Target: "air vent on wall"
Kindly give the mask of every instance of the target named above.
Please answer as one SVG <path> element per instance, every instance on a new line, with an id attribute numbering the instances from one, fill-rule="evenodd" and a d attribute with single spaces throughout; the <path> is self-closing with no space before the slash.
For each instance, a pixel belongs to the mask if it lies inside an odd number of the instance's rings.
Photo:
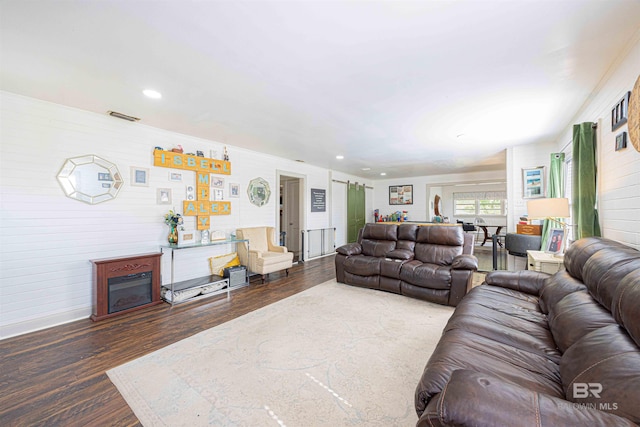
<path id="1" fill-rule="evenodd" d="M 121 113 L 113 111 L 108 111 L 107 113 L 111 116 L 115 117 L 129 121 L 133 122 L 138 121 L 141 119 Z"/>

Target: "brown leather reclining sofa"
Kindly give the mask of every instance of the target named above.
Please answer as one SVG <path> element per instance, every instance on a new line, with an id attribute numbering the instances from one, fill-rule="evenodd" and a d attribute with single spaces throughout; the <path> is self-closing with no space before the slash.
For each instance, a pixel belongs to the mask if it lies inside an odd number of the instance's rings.
<path id="1" fill-rule="evenodd" d="M 474 235 L 465 233 L 460 225 L 375 224 L 370 223 L 360 230 L 357 242 L 338 247 L 335 260 L 337 282 L 370 288 L 384 290 L 441 304 L 455 306 L 471 288 L 473 272 L 477 270 L 477 259 L 473 254 Z"/>
<path id="2" fill-rule="evenodd" d="M 599 238 L 586 238 L 573 243 L 564 256 L 565 269 L 552 276 L 531 271 L 510 272 L 496 271 L 489 273 L 484 284 L 471 290 L 455 309 L 434 352 L 428 362 L 416 390 L 415 401 L 420 426 L 631 426 L 640 421 L 640 251 L 610 240 Z"/>

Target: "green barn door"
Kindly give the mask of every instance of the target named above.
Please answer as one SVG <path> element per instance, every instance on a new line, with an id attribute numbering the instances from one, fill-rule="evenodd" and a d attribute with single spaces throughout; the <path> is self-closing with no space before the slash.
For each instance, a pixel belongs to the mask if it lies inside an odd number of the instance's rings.
<path id="1" fill-rule="evenodd" d="M 348 243 L 356 242 L 358 235 L 358 231 L 365 225 L 365 186 L 363 185 L 348 183 L 347 202 L 347 219 L 348 239 Z"/>

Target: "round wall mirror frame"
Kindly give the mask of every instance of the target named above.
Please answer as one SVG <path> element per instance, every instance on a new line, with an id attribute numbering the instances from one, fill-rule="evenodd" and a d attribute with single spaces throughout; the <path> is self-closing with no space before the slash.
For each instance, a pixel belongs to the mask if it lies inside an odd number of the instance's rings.
<path id="1" fill-rule="evenodd" d="M 71 198 L 89 204 L 95 204 L 107 201 L 115 198 L 122 186 L 123 182 L 122 177 L 118 170 L 116 165 L 96 155 L 86 155 L 67 159 L 57 175 L 57 179 L 66 195 Z"/>

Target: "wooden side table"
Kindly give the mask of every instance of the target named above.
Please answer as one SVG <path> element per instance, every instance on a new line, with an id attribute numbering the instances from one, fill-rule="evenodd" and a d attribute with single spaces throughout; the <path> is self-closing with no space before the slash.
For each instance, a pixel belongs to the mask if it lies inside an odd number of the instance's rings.
<path id="1" fill-rule="evenodd" d="M 542 251 L 527 250 L 527 269 L 544 273 L 553 274 L 563 269 L 564 269 L 564 255 L 556 255 Z"/>

